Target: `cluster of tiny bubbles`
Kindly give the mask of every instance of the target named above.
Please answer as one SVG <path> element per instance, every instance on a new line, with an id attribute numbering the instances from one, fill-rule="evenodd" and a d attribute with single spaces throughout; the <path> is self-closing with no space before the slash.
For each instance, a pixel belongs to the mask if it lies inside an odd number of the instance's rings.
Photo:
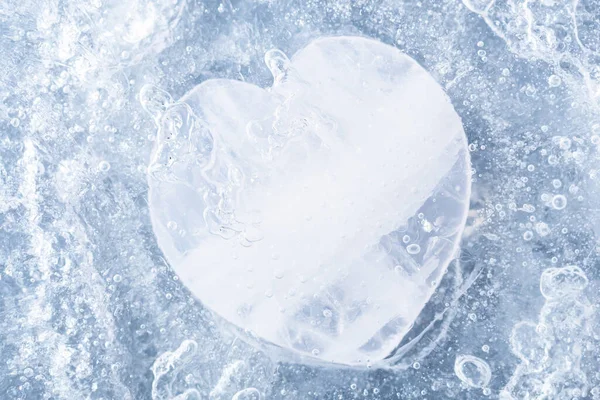
<path id="1" fill-rule="evenodd" d="M 536 398 L 568 400 L 586 398 L 588 392 L 595 396 L 589 389 L 590 377 L 586 375 L 582 361 L 586 351 L 594 351 L 593 342 L 597 336 L 590 321 L 593 314 L 593 308 L 583 293 L 589 283 L 587 276 L 579 266 L 569 265 L 560 268 L 554 267 L 548 268 L 543 271 L 540 278 L 540 291 L 546 301 L 541 311 L 538 322 L 522 321 L 514 325 L 510 339 L 511 350 L 521 361 L 501 393 L 501 399 L 515 399 Z"/>
<path id="2" fill-rule="evenodd" d="M 460 355 L 455 359 L 454 369 L 456 376 L 465 384 L 469 387 L 476 388 L 486 388 L 491 380 L 492 374 L 491 370 L 487 362 L 477 357 L 470 355 Z"/>
<path id="3" fill-rule="evenodd" d="M 239 391 L 233 396 L 231 400 L 262 400 L 262 396 L 259 390 L 255 388 L 246 388 L 244 389 Z"/>

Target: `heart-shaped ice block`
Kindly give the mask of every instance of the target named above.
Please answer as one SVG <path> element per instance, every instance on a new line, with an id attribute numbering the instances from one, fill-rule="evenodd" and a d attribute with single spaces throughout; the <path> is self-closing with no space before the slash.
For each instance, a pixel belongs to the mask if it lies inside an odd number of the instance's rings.
<path id="1" fill-rule="evenodd" d="M 159 133 L 149 168 L 149 200 L 153 227 L 162 251 L 185 285 L 209 308 L 234 324 L 271 343 L 321 360 L 354 365 L 383 359 L 392 352 L 409 329 L 432 294 L 453 257 L 464 226 L 470 191 L 470 164 L 462 123 L 441 88 L 421 66 L 392 46 L 360 37 L 334 37 L 315 40 L 288 60 L 283 53 L 273 49 L 264 57 L 274 77 L 273 87 L 266 89 L 235 80 L 207 80 L 174 103 L 158 89 L 145 88 L 140 96 L 145 108 L 157 118 Z"/>

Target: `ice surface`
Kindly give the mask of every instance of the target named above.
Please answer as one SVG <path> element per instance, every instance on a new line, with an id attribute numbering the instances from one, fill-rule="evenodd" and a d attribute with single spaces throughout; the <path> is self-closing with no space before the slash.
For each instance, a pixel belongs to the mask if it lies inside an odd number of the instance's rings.
<path id="1" fill-rule="evenodd" d="M 378 361 L 389 355 L 412 325 L 439 282 L 455 252 L 466 218 L 470 188 L 470 168 L 466 141 L 461 122 L 443 91 L 429 74 L 412 59 L 392 47 L 373 40 L 356 37 L 334 37 L 314 40 L 290 59 L 275 49 L 264 57 L 275 81 L 269 90 L 235 80 L 207 80 L 174 103 L 155 89 L 144 89 L 141 99 L 146 108 L 156 117 L 161 128 L 149 168 L 149 202 L 154 230 L 164 253 L 184 284 L 207 306 L 227 320 L 269 342 L 321 360 L 346 364 L 357 364 Z"/>
<path id="2" fill-rule="evenodd" d="M 600 18 L 600 3 L 596 0 L 561 1 L 415 0 L 234 0 L 2 0 L 0 8 L 0 226 L 0 399 L 230 400 L 237 394 L 260 394 L 264 400 L 345 399 L 507 399 L 600 400 L 600 289 Z M 279 48 L 291 55 L 316 38 L 341 34 L 366 36 L 395 47 L 420 63 L 448 94 L 469 139 L 472 187 L 470 208 L 460 244 L 460 263 L 451 263 L 434 293 L 384 368 L 358 368 L 283 360 L 273 347 L 248 343 L 192 295 L 166 260 L 157 243 L 149 213 L 147 167 L 156 139 L 156 123 L 169 107 L 175 116 L 174 102 L 203 81 L 221 77 L 264 87 L 271 86 L 270 67 L 283 83 L 286 60 L 279 51 L 269 51 L 269 68 L 262 61 L 268 49 Z M 219 135 L 205 132 L 190 154 L 202 155 L 197 163 L 208 161 Z M 273 146 L 273 163 L 280 163 L 279 137 L 260 141 L 260 163 Z M 244 129 L 263 139 L 273 132 L 271 121 Z M 220 213 L 213 228 L 226 237 L 237 231 L 224 229 L 227 214 Z M 180 221 L 167 226 L 191 239 L 190 230 Z M 423 255 L 423 244 L 410 242 L 410 255 Z M 455 363 L 473 357 L 486 363 L 490 371 L 473 362 Z M 212 210 L 219 210 L 220 195 L 211 197 Z M 417 215 L 405 230 L 423 225 Z M 335 120 L 319 110 L 324 126 Z M 175 158 L 184 160 L 187 149 L 181 146 Z M 146 113 L 139 99 L 152 99 Z"/>

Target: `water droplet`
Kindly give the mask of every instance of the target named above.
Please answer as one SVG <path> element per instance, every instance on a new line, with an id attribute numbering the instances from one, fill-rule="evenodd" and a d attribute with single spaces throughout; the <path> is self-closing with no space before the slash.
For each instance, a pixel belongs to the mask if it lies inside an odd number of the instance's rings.
<path id="1" fill-rule="evenodd" d="M 481 388 L 487 386 L 491 379 L 491 371 L 489 365 L 483 360 L 477 357 L 469 355 L 459 355 L 456 359 L 454 367 L 455 373 L 460 380 L 469 386 Z"/>
<path id="2" fill-rule="evenodd" d="M 19 118 L 13 118 L 10 120 L 10 124 L 14 127 L 16 128 L 17 127 L 20 125 L 20 121 Z"/>
<path id="3" fill-rule="evenodd" d="M 324 309 L 323 312 L 324 317 L 329 318 L 331 318 L 333 314 L 331 310 L 329 309 Z"/>
<path id="4" fill-rule="evenodd" d="M 115 274 L 113 277 L 113 281 L 117 283 L 121 282 L 122 280 L 122 276 L 118 274 Z"/>

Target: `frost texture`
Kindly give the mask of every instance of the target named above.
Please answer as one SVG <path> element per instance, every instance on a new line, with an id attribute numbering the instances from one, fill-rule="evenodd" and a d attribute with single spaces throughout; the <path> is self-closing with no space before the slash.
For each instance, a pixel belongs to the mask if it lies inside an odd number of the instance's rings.
<path id="1" fill-rule="evenodd" d="M 260 395 L 262 399 L 600 399 L 598 283 L 600 225 L 599 4 L 597 0 L 362 0 L 154 1 L 4 0 L 0 4 L 0 234 L 0 398 L 4 399 L 227 399 Z M 158 244 L 149 210 L 147 168 L 156 140 L 157 116 L 146 113 L 139 100 L 157 98 L 155 112 L 160 114 L 194 88 L 211 79 L 226 79 L 269 88 L 273 80 L 269 69 L 282 72 L 286 64 L 278 52 L 270 53 L 272 62 L 266 69 L 262 57 L 274 47 L 291 56 L 319 37 L 342 35 L 368 37 L 393 47 L 417 61 L 443 89 L 463 123 L 471 159 L 472 190 L 467 221 L 460 243 L 459 262 L 452 262 L 414 324 L 386 362 L 388 369 L 315 365 L 288 358 L 274 346 L 263 346 L 204 307 L 187 288 Z M 199 127 L 195 148 L 178 149 L 179 160 L 187 154 L 209 154 L 216 136 Z M 473 362 L 455 371 L 456 359 L 485 361 L 490 371 Z M 221 192 L 235 194 L 235 184 Z M 231 180 L 237 182 L 237 170 L 231 169 Z M 216 211 L 221 198 L 211 198 Z"/>
<path id="2" fill-rule="evenodd" d="M 470 187 L 468 151 L 461 122 L 440 87 L 418 64 L 391 46 L 356 36 L 314 40 L 290 60 L 278 51 L 268 51 L 266 60 L 276 83 L 268 90 L 232 80 L 207 80 L 163 111 L 155 152 L 149 166 L 150 210 L 159 245 L 185 285 L 207 306 L 227 320 L 278 346 L 336 363 L 355 364 L 378 361 L 390 355 L 417 318 L 455 253 L 465 221 Z M 149 88 L 142 100 L 152 115 L 164 96 Z"/>

